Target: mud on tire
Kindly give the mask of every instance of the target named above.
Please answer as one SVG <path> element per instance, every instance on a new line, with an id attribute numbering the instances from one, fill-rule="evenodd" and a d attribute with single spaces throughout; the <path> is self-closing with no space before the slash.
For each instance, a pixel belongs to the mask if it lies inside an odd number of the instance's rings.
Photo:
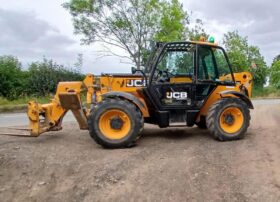
<path id="1" fill-rule="evenodd" d="M 215 139 L 222 141 L 236 140 L 243 138 L 249 126 L 251 117 L 250 116 L 250 112 L 247 105 L 242 100 L 235 98 L 225 98 L 219 100 L 210 107 L 208 113 L 206 117 L 206 124 L 208 129 Z M 227 116 L 226 112 L 231 110 L 230 109 L 237 112 L 236 115 L 229 113 L 229 119 L 232 115 L 231 121 L 232 119 L 232 125 L 230 121 L 230 124 L 224 122 L 225 116 Z"/>
<path id="2" fill-rule="evenodd" d="M 136 141 L 140 136 L 140 133 L 143 129 L 144 121 L 141 113 L 139 109 L 132 103 L 128 101 L 117 98 L 112 98 L 110 99 L 106 99 L 96 105 L 92 110 L 90 116 L 88 120 L 89 132 L 90 136 L 96 141 L 96 143 L 101 145 L 106 148 L 117 148 L 130 147 L 135 145 Z M 119 138 L 114 138 L 112 135 L 114 134 L 104 134 L 102 128 L 100 124 L 100 119 L 105 120 L 101 117 L 109 111 L 118 111 L 121 113 L 125 114 L 128 123 L 129 120 L 129 128 L 127 133 L 123 137 Z M 122 124 L 126 124 L 126 121 L 122 121 Z M 113 129 L 109 129 L 109 131 Z M 117 129 L 116 132 L 117 135 Z"/>

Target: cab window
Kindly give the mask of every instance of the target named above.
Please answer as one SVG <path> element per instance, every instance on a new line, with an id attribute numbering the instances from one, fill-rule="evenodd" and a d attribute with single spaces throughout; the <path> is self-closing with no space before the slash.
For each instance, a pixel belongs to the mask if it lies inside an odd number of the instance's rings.
<path id="1" fill-rule="evenodd" d="M 198 49 L 198 81 L 220 82 L 223 83 L 223 82 L 229 84 L 229 83 L 233 83 L 233 80 L 229 65 L 222 49 L 204 46 L 200 46 Z"/>
<path id="2" fill-rule="evenodd" d="M 154 82 L 165 83 L 183 83 L 192 82 L 192 80 L 194 73 L 194 53 L 195 49 L 193 45 L 191 44 L 170 44 L 165 50 L 160 59 L 157 65 L 153 79 Z"/>

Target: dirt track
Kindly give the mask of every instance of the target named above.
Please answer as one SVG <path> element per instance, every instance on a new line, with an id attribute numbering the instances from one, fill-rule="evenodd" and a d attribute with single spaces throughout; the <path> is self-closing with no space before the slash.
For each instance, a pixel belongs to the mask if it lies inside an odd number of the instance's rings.
<path id="1" fill-rule="evenodd" d="M 245 139 L 232 142 L 217 142 L 205 131 L 197 128 L 163 129 L 148 125 L 145 128 L 143 138 L 138 142 L 138 146 L 130 149 L 112 150 L 105 150 L 95 144 L 86 131 L 80 131 L 70 124 L 66 124 L 63 131 L 44 135 L 38 138 L 24 138 L 5 136 L 0 136 L 0 201 L 280 201 L 280 104 L 268 106 L 257 105 L 255 110 L 251 111 L 252 117 L 251 126 Z"/>

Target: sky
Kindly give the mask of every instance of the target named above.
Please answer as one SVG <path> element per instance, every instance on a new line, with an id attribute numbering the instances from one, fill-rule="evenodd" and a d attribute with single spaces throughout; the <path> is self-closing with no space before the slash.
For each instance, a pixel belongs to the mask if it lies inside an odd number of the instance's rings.
<path id="1" fill-rule="evenodd" d="M 71 15 L 61 6 L 66 0 L 0 0 L 0 55 L 12 55 L 17 56 L 24 66 L 34 61 L 41 61 L 43 57 L 50 59 L 70 67 L 77 61 L 78 54 L 83 54 L 83 59 L 84 63 L 82 69 L 83 73 L 88 73 L 99 74 L 103 72 L 130 72 L 131 65 L 125 64 L 122 58 L 108 57 L 99 58 L 97 52 L 102 49 L 101 44 L 93 44 L 86 46 L 80 43 L 81 36 L 74 35 Z M 181 0 L 186 11 L 190 14 L 192 19 L 198 18 L 202 19 L 208 33 L 214 36 L 220 44 L 223 36 L 227 31 L 239 30 L 240 35 L 247 36 L 250 44 L 259 46 L 268 66 L 276 55 L 280 54 L 280 20 L 280 2 L 273 0 L 214 0 Z"/>

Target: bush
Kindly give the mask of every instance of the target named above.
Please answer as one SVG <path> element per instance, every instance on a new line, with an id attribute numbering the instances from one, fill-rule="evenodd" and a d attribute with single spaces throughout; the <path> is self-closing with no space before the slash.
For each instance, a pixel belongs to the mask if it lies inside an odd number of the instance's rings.
<path id="1" fill-rule="evenodd" d="M 29 96 L 47 96 L 55 93 L 57 85 L 60 81 L 80 81 L 85 77 L 78 70 L 69 69 L 50 60 L 45 59 L 41 62 L 34 62 L 30 64 L 27 71 L 23 71 L 21 64 L 17 58 L 12 56 L 0 56 L 0 96 L 9 99 L 7 100 L 12 100 Z"/>
<path id="2" fill-rule="evenodd" d="M 253 97 L 266 98 L 264 97 L 271 98 L 280 97 L 280 91 L 274 87 L 273 86 L 263 87 L 258 87 L 254 86 L 253 91 L 252 90 Z"/>
<path id="3" fill-rule="evenodd" d="M 5 98 L 13 99 L 18 97 L 22 94 L 25 87 L 25 82 L 23 82 L 24 78 L 24 74 L 21 70 L 21 65 L 17 58 L 12 56 L 0 56 L 0 96 L 7 97 Z"/>
<path id="4" fill-rule="evenodd" d="M 43 96 L 47 95 L 51 93 L 55 93 L 57 85 L 60 81 L 79 81 L 83 79 L 84 75 L 83 75 L 76 71 L 71 69 L 67 69 L 61 65 L 56 64 L 56 63 L 51 60 L 47 60 L 45 59 L 43 60 L 45 61 L 41 62 L 32 63 L 29 68 L 29 73 L 27 87 L 28 85 L 28 94 L 30 95 Z"/>
<path id="5" fill-rule="evenodd" d="M 278 89 L 280 89 L 280 60 L 275 60 L 272 65 L 271 68 L 271 77 L 270 81 L 273 86 Z"/>

